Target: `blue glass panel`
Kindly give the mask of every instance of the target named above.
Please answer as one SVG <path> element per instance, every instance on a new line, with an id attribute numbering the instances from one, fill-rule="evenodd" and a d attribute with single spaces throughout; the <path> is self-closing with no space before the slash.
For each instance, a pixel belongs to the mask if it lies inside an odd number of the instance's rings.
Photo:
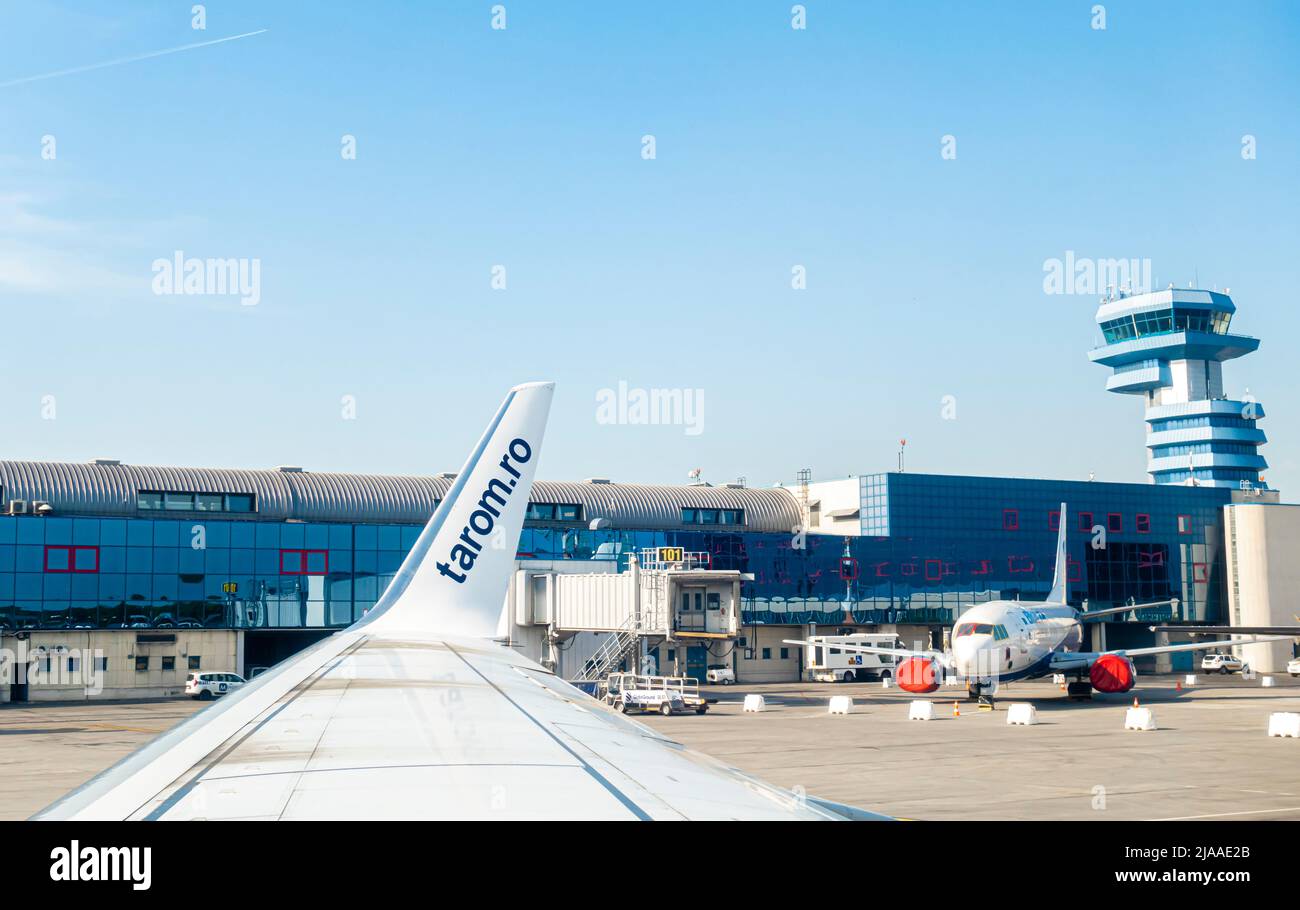
<path id="1" fill-rule="evenodd" d="M 68 518 L 45 518 L 40 520 L 45 527 L 45 543 L 65 545 L 72 543 L 72 520 Z"/>
<path id="2" fill-rule="evenodd" d="M 355 549 L 359 551 L 364 550 L 368 550 L 372 551 L 378 548 L 378 530 L 377 526 L 369 525 L 355 525 Z"/>
<path id="3" fill-rule="evenodd" d="M 241 547 L 252 548 L 255 544 L 256 537 L 255 533 L 256 527 L 253 522 L 236 522 L 229 524 L 231 548 Z"/>
<path id="4" fill-rule="evenodd" d="M 44 546 L 20 545 L 16 547 L 16 570 L 20 572 L 44 572 Z"/>
<path id="5" fill-rule="evenodd" d="M 99 545 L 123 545 L 127 542 L 126 537 L 127 521 L 122 519 L 99 519 Z"/>
<path id="6" fill-rule="evenodd" d="M 20 519 L 5 516 L 0 518 L 0 544 L 11 543 L 15 543 L 17 535 L 16 522 Z"/>
<path id="7" fill-rule="evenodd" d="M 422 526 L 414 526 L 410 527 L 403 527 L 401 530 L 401 549 L 407 553 L 414 545 L 422 530 Z"/>
<path id="8" fill-rule="evenodd" d="M 15 571 L 16 548 L 12 545 L 6 545 L 0 544 L 0 573 L 6 573 Z"/>
<path id="9" fill-rule="evenodd" d="M 175 574 L 179 569 L 179 551 L 174 548 L 156 548 L 154 552 L 153 573 L 158 574 Z"/>
<path id="10" fill-rule="evenodd" d="M 154 545 L 158 547 L 175 547 L 180 545 L 181 526 L 179 522 L 171 520 L 157 520 L 153 522 L 154 528 Z"/>
<path id="11" fill-rule="evenodd" d="M 17 543 L 22 544 L 44 544 L 44 520 L 36 518 L 19 518 L 17 522 Z"/>
<path id="12" fill-rule="evenodd" d="M 401 528 L 398 526 L 388 525 L 378 526 L 378 549 L 383 550 L 399 550 L 401 547 Z"/>
<path id="13" fill-rule="evenodd" d="M 351 549 L 352 545 L 352 525 L 329 525 L 329 541 L 328 545 L 330 549 Z"/>
<path id="14" fill-rule="evenodd" d="M 206 563 L 205 559 L 206 551 L 189 548 L 183 548 L 178 551 L 179 557 L 178 571 L 187 574 L 200 574 L 204 572 Z"/>
<path id="15" fill-rule="evenodd" d="M 88 518 L 75 518 L 73 522 L 73 542 L 82 545 L 98 545 L 100 541 L 100 523 L 98 519 Z"/>
<path id="16" fill-rule="evenodd" d="M 127 550 L 127 571 L 131 573 L 147 573 L 152 571 L 153 563 L 154 549 L 141 547 L 129 546 Z"/>
<path id="17" fill-rule="evenodd" d="M 153 546 L 153 531 L 152 522 L 148 520 L 129 520 L 127 524 L 127 544 L 133 546 Z"/>
<path id="18" fill-rule="evenodd" d="M 280 532 L 281 528 L 278 524 L 269 523 L 261 523 L 256 526 L 256 546 L 259 548 L 273 548 L 278 549 L 280 545 Z"/>
<path id="19" fill-rule="evenodd" d="M 302 549 L 305 545 L 306 528 L 304 524 L 288 523 L 280 526 L 279 547 L 287 549 Z"/>

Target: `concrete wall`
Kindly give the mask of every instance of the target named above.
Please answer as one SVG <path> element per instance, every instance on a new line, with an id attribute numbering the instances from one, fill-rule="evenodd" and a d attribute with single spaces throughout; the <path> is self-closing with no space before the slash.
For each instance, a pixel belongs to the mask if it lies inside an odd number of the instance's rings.
<path id="1" fill-rule="evenodd" d="M 1227 537 L 1227 578 L 1230 624 L 1245 626 L 1270 625 L 1298 625 L 1296 615 L 1300 613 L 1300 504 L 1243 504 L 1225 505 L 1225 533 Z M 1280 642 L 1240 646 L 1241 655 L 1257 672 L 1268 673 L 1284 672 L 1294 649 L 1293 639 Z"/>
<path id="2" fill-rule="evenodd" d="M 239 672 L 237 660 L 241 630 L 177 630 L 58 630 L 32 631 L 27 641 L 5 636 L 2 644 L 8 660 L 0 690 L 0 701 L 9 701 L 13 693 L 11 664 L 23 654 L 35 657 L 42 675 L 28 681 L 27 698 L 30 702 L 149 698 L 182 695 L 192 657 L 203 671 Z M 137 640 L 139 636 L 174 636 L 174 641 L 148 643 Z M 148 656 L 148 670 L 136 670 L 136 658 Z M 171 658 L 172 669 L 163 670 L 164 658 Z M 99 673 L 97 658 L 105 660 L 104 671 Z"/>
<path id="3" fill-rule="evenodd" d="M 844 536 L 861 536 L 860 517 L 835 520 L 830 517 L 831 513 L 859 509 L 861 505 L 861 487 L 859 478 L 852 477 L 809 484 L 809 505 L 815 505 L 810 514 L 809 531 L 813 533 Z M 797 484 L 786 487 L 795 498 L 799 498 L 800 492 Z"/>
<path id="4" fill-rule="evenodd" d="M 737 644 L 735 651 L 735 670 L 738 682 L 748 683 L 797 681 L 799 677 L 799 662 L 801 650 L 798 646 L 782 644 L 782 639 L 802 639 L 805 634 L 803 626 L 746 626 L 739 633 L 747 640 L 744 648 Z M 763 648 L 768 649 L 769 657 L 764 659 Z M 782 658 L 782 649 L 786 649 L 786 657 Z"/>

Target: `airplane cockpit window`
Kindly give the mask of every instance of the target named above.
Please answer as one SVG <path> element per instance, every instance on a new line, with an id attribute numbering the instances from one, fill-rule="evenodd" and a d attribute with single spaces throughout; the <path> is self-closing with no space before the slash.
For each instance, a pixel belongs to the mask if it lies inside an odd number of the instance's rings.
<path id="1" fill-rule="evenodd" d="M 994 625 L 979 623 L 963 623 L 957 627 L 954 637 L 958 638 L 970 635 L 994 635 Z"/>

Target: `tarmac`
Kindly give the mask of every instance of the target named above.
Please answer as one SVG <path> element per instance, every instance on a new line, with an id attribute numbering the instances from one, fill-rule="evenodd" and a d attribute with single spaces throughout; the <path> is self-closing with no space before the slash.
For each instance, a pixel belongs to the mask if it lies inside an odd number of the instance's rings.
<path id="1" fill-rule="evenodd" d="M 956 688 L 920 697 L 875 683 L 779 683 L 706 687 L 707 697 L 719 699 L 706 715 L 641 716 L 657 732 L 776 785 L 898 817 L 920 819 L 1124 820 L 1135 819 L 1300 819 L 1300 740 L 1266 736 L 1270 712 L 1300 712 L 1300 681 L 1278 674 L 1273 689 L 1240 677 L 1199 676 L 1197 687 L 1178 690 L 1179 676 L 1141 678 L 1136 689 L 1124 695 L 1098 695 L 1090 702 L 1072 702 L 1050 681 L 1018 683 L 1001 692 L 994 711 L 981 711 Z M 186 697 L 144 702 L 0 705 L 0 819 L 24 819 L 204 706 Z M 1125 731 L 1125 715 L 1135 696 L 1155 713 L 1157 731 Z M 1006 708 L 1013 703 L 1034 704 L 1039 723 L 1032 726 L 1008 726 Z M 935 702 L 935 720 L 908 721 L 909 703 L 916 697 Z M 855 706 L 848 716 L 828 715 L 828 701 L 834 695 L 850 695 Z M 767 711 L 743 714 L 743 697 L 751 693 L 765 695 Z"/>

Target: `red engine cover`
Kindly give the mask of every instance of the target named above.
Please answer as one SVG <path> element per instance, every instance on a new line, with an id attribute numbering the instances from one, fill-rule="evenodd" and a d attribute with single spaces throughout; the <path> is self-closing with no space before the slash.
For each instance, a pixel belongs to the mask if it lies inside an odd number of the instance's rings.
<path id="1" fill-rule="evenodd" d="M 940 688 L 940 674 L 933 660 L 917 657 L 912 657 L 903 661 L 897 668 L 897 683 L 903 690 L 914 693 L 932 693 Z"/>
<path id="2" fill-rule="evenodd" d="M 1130 660 L 1111 654 L 1099 657 L 1093 664 L 1089 672 L 1092 685 L 1096 690 L 1106 693 L 1126 692 L 1133 688 L 1136 678 L 1136 672 Z"/>

